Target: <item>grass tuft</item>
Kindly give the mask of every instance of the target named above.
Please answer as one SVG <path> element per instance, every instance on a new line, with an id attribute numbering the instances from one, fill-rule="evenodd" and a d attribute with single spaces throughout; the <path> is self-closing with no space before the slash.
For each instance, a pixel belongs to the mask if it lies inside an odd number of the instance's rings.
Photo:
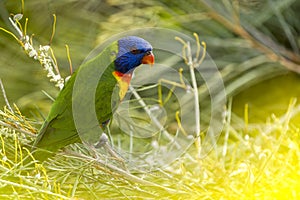
<path id="1" fill-rule="evenodd" d="M 299 187 L 300 183 L 300 161 L 300 132 L 293 122 L 293 118 L 300 114 L 300 107 L 293 98 L 285 115 L 278 117 L 274 115 L 264 124 L 246 124 L 237 128 L 237 122 L 243 121 L 228 109 L 227 113 L 231 115 L 231 120 L 227 121 L 226 128 L 228 138 L 223 137 L 219 140 L 216 148 L 206 157 L 200 160 L 195 160 L 189 156 L 197 155 L 196 147 L 191 147 L 186 154 L 168 167 L 147 173 L 139 172 L 133 174 L 128 172 L 119 165 L 107 162 L 104 155 L 96 160 L 81 144 L 73 145 L 42 164 L 24 165 L 23 160 L 27 157 L 31 157 L 29 151 L 24 151 L 25 145 L 35 137 L 4 126 L 0 127 L 1 148 L 0 179 L 0 198 L 38 199 L 103 198 L 138 198 L 138 199 L 163 197 L 167 198 L 212 199 L 275 199 L 296 199 L 300 197 Z M 227 152 L 223 153 L 226 145 Z"/>

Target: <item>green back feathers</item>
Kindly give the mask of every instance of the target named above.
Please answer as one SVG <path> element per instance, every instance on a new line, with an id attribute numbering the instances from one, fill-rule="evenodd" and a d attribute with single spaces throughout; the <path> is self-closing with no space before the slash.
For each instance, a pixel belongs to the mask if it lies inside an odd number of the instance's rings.
<path id="1" fill-rule="evenodd" d="M 65 85 L 65 86 L 59 94 L 52 106 L 48 116 L 40 131 L 34 144 L 34 148 L 39 148 L 53 152 L 69 144 L 80 141 L 74 121 L 73 115 L 81 117 L 79 123 L 82 124 L 92 123 L 90 119 L 93 114 L 96 114 L 97 122 L 92 122 L 95 124 L 89 124 L 86 128 L 98 125 L 110 119 L 112 115 L 112 105 L 115 106 L 119 101 L 118 96 L 113 94 L 117 81 L 112 74 L 115 71 L 114 62 L 118 47 L 116 42 L 114 42 L 97 56 L 83 64 L 71 77 Z M 40 153 L 36 153 L 35 157 L 39 160 L 44 160 L 52 154 L 48 155 L 40 151 Z M 91 107 L 91 95 L 94 95 L 94 100 Z M 114 93 L 118 93 L 118 87 Z M 111 96 L 114 96 L 113 101 L 112 100 Z"/>

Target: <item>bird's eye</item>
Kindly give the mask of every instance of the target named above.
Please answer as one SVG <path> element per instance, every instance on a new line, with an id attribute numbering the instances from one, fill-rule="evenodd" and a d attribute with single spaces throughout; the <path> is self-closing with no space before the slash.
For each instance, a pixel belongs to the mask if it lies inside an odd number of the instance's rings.
<path id="1" fill-rule="evenodd" d="M 141 51 L 137 49 L 132 49 L 131 52 L 133 54 L 137 54 L 141 53 Z"/>

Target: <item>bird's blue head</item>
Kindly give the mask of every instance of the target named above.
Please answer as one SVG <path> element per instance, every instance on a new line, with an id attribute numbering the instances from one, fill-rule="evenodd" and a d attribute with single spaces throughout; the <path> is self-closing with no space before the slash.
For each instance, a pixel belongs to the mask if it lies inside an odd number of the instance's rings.
<path id="1" fill-rule="evenodd" d="M 129 36 L 127 37 L 121 38 L 118 42 L 118 53 L 115 62 L 115 70 L 124 74 L 124 73 L 128 73 L 141 64 L 154 64 L 154 56 L 152 53 L 152 47 L 149 42 L 139 37 L 133 36 Z"/>

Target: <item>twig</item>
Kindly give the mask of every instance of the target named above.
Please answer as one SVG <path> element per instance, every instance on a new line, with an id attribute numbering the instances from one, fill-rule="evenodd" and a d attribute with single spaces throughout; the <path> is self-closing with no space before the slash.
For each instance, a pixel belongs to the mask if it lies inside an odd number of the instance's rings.
<path id="1" fill-rule="evenodd" d="M 97 148 L 95 149 L 102 147 L 114 158 L 120 162 L 123 166 L 125 168 L 126 168 L 125 165 L 125 159 L 121 157 L 121 155 L 113 149 L 114 148 L 110 145 L 108 137 L 105 133 L 101 133 L 103 134 L 101 135 L 98 143 L 95 146 L 94 145 L 92 149 L 95 150 L 94 148 Z"/>
<path id="2" fill-rule="evenodd" d="M 154 117 L 151 111 L 147 106 L 146 104 L 140 96 L 131 85 L 129 85 L 129 89 L 133 94 L 134 95 L 138 102 L 143 108 L 148 115 L 154 123 L 158 129 L 160 129 L 165 136 L 176 145 L 177 148 L 179 148 L 181 147 L 174 139 L 165 129 L 161 124 L 156 117 Z"/>
<path id="3" fill-rule="evenodd" d="M 244 112 L 244 116 L 245 130 L 245 134 L 248 134 L 248 130 L 249 120 L 249 106 L 247 102 L 245 105 Z M 232 99 L 231 100 L 232 102 Z"/>
<path id="4" fill-rule="evenodd" d="M 70 75 L 74 74 L 73 73 L 72 59 L 71 61 L 71 59 L 69 46 L 67 44 L 65 45 L 66 49 L 67 57 L 69 63 Z"/>
<path id="5" fill-rule="evenodd" d="M 198 88 L 195 75 L 194 68 L 195 70 L 194 64 L 192 58 L 192 56 L 190 44 L 191 43 L 187 42 L 187 47 L 188 63 L 190 70 L 191 79 L 193 87 L 194 97 L 195 115 L 195 125 L 196 139 L 196 143 L 198 152 L 198 156 L 200 159 L 201 155 L 201 142 L 200 131 L 201 133 L 200 126 L 200 114 L 199 99 Z"/>
<path id="6" fill-rule="evenodd" d="M 32 137 L 36 137 L 38 135 L 31 133 L 33 132 L 28 131 L 18 127 L 15 127 L 11 125 L 0 120 L 0 125 L 3 126 L 16 130 L 20 132 L 28 135 Z"/>
<path id="7" fill-rule="evenodd" d="M 160 79 L 158 82 L 158 86 L 157 84 L 158 90 L 158 101 L 161 106 L 167 103 L 171 97 L 173 92 L 174 91 L 176 87 L 182 88 L 187 90 L 188 87 L 187 86 L 184 82 L 183 80 L 182 73 L 183 69 L 181 68 L 180 67 L 178 74 L 179 72 L 180 82 L 181 83 L 179 83 L 165 79 Z M 172 85 L 172 88 L 170 89 L 168 94 L 164 101 L 162 99 L 162 83 L 166 83 L 167 84 Z"/>
<path id="8" fill-rule="evenodd" d="M 231 115 L 232 109 L 232 98 L 229 98 L 228 105 L 228 107 L 226 111 L 226 124 L 224 140 L 223 151 L 222 149 L 223 162 L 225 162 L 225 157 L 227 153 L 228 143 L 229 134 L 230 130 Z"/>
<path id="9" fill-rule="evenodd" d="M 189 136 L 188 135 L 182 126 L 181 121 L 179 116 L 180 112 L 178 110 L 175 114 L 175 118 L 179 127 L 179 128 L 185 136 Z"/>
<path id="10" fill-rule="evenodd" d="M 233 21 L 229 20 L 215 11 L 209 4 L 204 1 L 202 1 L 203 5 L 210 11 L 209 16 L 229 29 L 247 41 L 251 44 L 253 48 L 255 48 L 262 52 L 268 57 L 271 62 L 278 62 L 285 67 L 290 70 L 295 72 L 300 73 L 300 56 L 290 51 L 279 45 L 275 45 L 278 46 L 275 48 L 280 49 L 280 54 L 278 54 L 261 41 L 258 40 L 247 31 L 241 24 L 232 22 Z M 262 35 L 261 31 L 259 34 Z"/>
<path id="11" fill-rule="evenodd" d="M 295 108 L 295 107 L 297 100 L 296 98 L 292 98 L 290 101 L 290 103 L 286 112 L 279 122 L 280 122 L 281 127 L 282 125 L 280 137 L 278 139 L 276 143 L 276 146 L 274 146 L 270 154 L 260 168 L 259 172 L 258 173 L 255 177 L 254 183 L 258 182 L 260 180 L 268 165 L 270 165 L 271 158 L 279 151 L 279 149 L 283 142 L 284 137 L 287 135 L 289 128 L 290 121 L 292 118 L 293 114 L 292 112 Z M 276 127 L 278 126 L 273 126 Z"/>
<path id="12" fill-rule="evenodd" d="M 193 60 L 190 43 L 186 42 L 182 39 L 178 37 L 175 37 L 175 39 L 183 44 L 183 48 L 182 50 L 183 54 L 183 58 L 185 62 L 189 67 L 194 95 L 195 116 L 195 128 L 196 138 L 195 143 L 197 148 L 198 154 L 198 158 L 202 157 L 201 156 L 201 139 L 200 135 L 201 131 L 200 126 L 200 114 L 199 97 L 198 88 L 196 79 L 195 74 L 195 68 L 199 66 L 203 61 L 205 57 L 206 51 L 206 44 L 202 41 L 203 46 L 203 50 L 201 58 L 200 56 L 201 48 L 200 41 L 198 36 L 195 32 L 194 35 L 197 45 L 197 54 L 195 60 Z"/>
<path id="13" fill-rule="evenodd" d="M 24 189 L 31 191 L 38 192 L 38 193 L 42 193 L 50 195 L 52 195 L 61 199 L 70 199 L 70 198 L 63 195 L 59 194 L 46 190 L 39 188 L 26 185 L 22 184 L 20 184 L 6 180 L 0 179 L 0 183 L 1 183 L 5 185 L 16 187 Z"/>
<path id="14" fill-rule="evenodd" d="M 55 34 L 56 28 L 56 16 L 57 15 L 53 14 L 53 20 L 52 33 L 49 41 L 49 45 L 51 45 L 53 39 Z"/>
<path id="15" fill-rule="evenodd" d="M 49 94 L 45 91 L 44 90 L 40 91 L 52 101 L 54 102 L 55 100 L 55 98 L 54 98 Z"/>
<path id="16" fill-rule="evenodd" d="M 11 113 L 15 113 L 14 112 L 11 106 L 10 105 L 7 97 L 6 94 L 3 83 L 2 82 L 1 77 L 0 80 L 0 87 L 5 101 L 6 105 L 10 111 Z"/>
<path id="17" fill-rule="evenodd" d="M 17 32 L 18 33 L 18 37 L 16 38 L 23 38 L 23 33 L 22 32 L 15 22 L 10 18 L 9 19 L 9 20 L 11 24 Z"/>
<path id="18" fill-rule="evenodd" d="M 144 186 L 150 186 L 159 188 L 164 190 L 170 193 L 184 193 L 181 191 L 179 191 L 169 188 L 163 186 L 150 181 L 144 180 L 125 171 L 117 167 L 99 159 L 96 159 L 76 152 L 70 151 L 66 151 L 65 153 L 71 156 L 73 156 L 82 160 L 86 162 L 90 162 L 92 161 L 97 166 L 101 166 L 101 168 L 107 168 L 114 172 L 126 177 L 124 178 L 131 182 L 136 183 L 142 184 Z"/>
<path id="19" fill-rule="evenodd" d="M 35 49 L 32 42 L 32 38 L 27 35 L 26 36 L 28 19 L 26 19 L 25 24 L 23 30 L 22 26 L 19 21 L 22 17 L 22 14 L 18 14 L 12 19 L 10 16 L 8 19 L 9 22 L 12 26 L 16 33 L 16 34 L 5 29 L 1 27 L 0 26 L 0 30 L 1 30 L 15 38 L 22 47 L 27 55 L 32 58 L 39 61 L 42 66 L 48 72 L 47 77 L 50 78 L 50 82 L 56 82 L 55 86 L 59 88 L 61 90 L 64 86 L 64 80 L 61 76 L 59 72 L 55 57 L 49 45 L 43 45 L 45 46 L 40 45 L 38 50 Z M 50 44 L 52 40 L 54 35 L 55 29 L 56 17 L 54 14 L 54 21 L 52 29 L 52 34 L 50 40 Z M 55 68 L 56 72 L 55 74 L 54 70 Z M 48 53 L 50 50 L 50 54 Z"/>

